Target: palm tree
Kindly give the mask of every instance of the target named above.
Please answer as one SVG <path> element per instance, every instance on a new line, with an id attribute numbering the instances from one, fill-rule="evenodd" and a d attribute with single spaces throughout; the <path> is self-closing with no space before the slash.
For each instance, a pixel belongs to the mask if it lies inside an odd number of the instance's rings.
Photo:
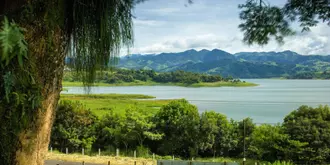
<path id="1" fill-rule="evenodd" d="M 138 1 L 132 0 L 2 0 L 2 6 L 0 6 L 0 18 L 3 23 L 0 38 L 1 50 L 0 71 L 0 156 L 0 164 L 13 165 L 44 165 L 44 157 L 47 152 L 54 115 L 62 85 L 61 86 L 65 56 L 72 56 L 75 60 L 74 69 L 82 75 L 84 82 L 87 86 L 91 84 L 95 76 L 95 70 L 105 69 L 111 59 L 117 56 L 122 46 L 130 47 L 133 43 L 132 18 L 132 9 Z"/>

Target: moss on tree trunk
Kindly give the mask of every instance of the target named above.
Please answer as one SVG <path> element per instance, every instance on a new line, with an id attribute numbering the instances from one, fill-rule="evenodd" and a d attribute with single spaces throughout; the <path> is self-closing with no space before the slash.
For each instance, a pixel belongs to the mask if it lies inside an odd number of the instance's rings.
<path id="1" fill-rule="evenodd" d="M 27 33 L 27 38 L 28 43 L 32 43 L 29 49 L 31 54 L 36 55 L 36 62 L 35 64 L 37 69 L 36 76 L 36 80 L 41 87 L 41 94 L 42 98 L 41 103 L 41 107 L 37 109 L 37 113 L 30 115 L 35 115 L 35 124 L 30 125 L 33 127 L 27 129 L 20 133 L 19 138 L 21 145 L 21 149 L 16 152 L 17 165 L 43 165 L 45 155 L 47 152 L 50 139 L 52 125 L 54 120 L 56 108 L 62 88 L 62 79 L 64 66 L 65 52 L 63 43 L 63 32 L 59 27 L 53 30 L 45 32 L 44 35 L 33 26 L 28 26 L 25 28 L 29 29 L 29 33 Z M 44 39 L 51 39 L 48 44 L 52 44 L 50 47 L 44 44 Z"/>
<path id="2" fill-rule="evenodd" d="M 8 103 L 1 99 L 4 98 L 3 90 L 0 89 L 0 131 L 2 131 L 0 134 L 0 164 L 13 165 L 43 165 L 45 156 L 47 152 L 51 134 L 51 130 L 55 115 L 55 111 L 59 98 L 62 87 L 62 79 L 64 66 L 65 52 L 65 32 L 60 26 L 55 24 L 49 27 L 47 20 L 39 19 L 21 21 L 19 25 L 25 29 L 24 37 L 28 44 L 28 58 L 24 60 L 24 68 L 19 68 L 15 61 L 11 69 L 10 65 L 0 72 L 0 74 L 13 73 L 16 80 L 21 80 L 20 75 L 24 74 L 23 70 L 30 74 L 27 80 L 20 84 L 27 84 L 28 88 L 23 89 L 20 91 L 11 91 L 10 96 L 10 102 Z M 24 96 L 24 101 L 20 106 L 15 106 L 14 92 L 19 92 L 19 96 Z M 39 103 L 35 103 L 35 99 L 31 93 L 39 93 L 40 96 Z M 32 108 L 31 104 L 39 104 L 38 108 Z M 22 115 L 27 116 L 21 121 Z M 15 86 L 19 86 L 20 83 L 16 83 Z M 21 72 L 16 74 L 17 69 Z M 11 90 L 19 89 L 15 87 Z"/>
<path id="3" fill-rule="evenodd" d="M 4 20 L 3 16 L 7 16 L 9 21 L 13 20 L 17 23 L 6 24 L 10 26 L 15 25 L 13 30 L 16 34 L 6 36 L 5 41 L 0 36 L 0 43 L 5 43 L 12 38 L 18 37 L 19 41 L 9 42 L 17 47 L 21 47 L 19 51 L 10 51 L 9 61 L 4 64 L 0 60 L 0 165 L 43 165 L 44 155 L 48 148 L 53 120 L 60 92 L 64 66 L 65 53 L 70 52 L 75 58 L 75 70 L 81 74 L 86 85 L 92 84 L 95 78 L 96 70 L 106 69 L 110 63 L 111 59 L 119 54 L 122 45 L 129 47 L 133 42 L 132 28 L 133 24 L 131 12 L 136 1 L 97 0 L 3 0 L 0 8 L 0 21 Z M 10 56 L 17 56 L 14 61 Z M 23 33 L 20 27 L 25 28 Z M 6 33 L 12 33 L 9 29 Z"/>

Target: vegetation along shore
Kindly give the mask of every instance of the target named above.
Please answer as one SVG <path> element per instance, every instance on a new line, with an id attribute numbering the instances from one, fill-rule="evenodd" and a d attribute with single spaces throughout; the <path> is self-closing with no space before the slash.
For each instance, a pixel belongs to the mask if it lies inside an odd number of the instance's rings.
<path id="1" fill-rule="evenodd" d="M 255 124 L 251 118 L 236 121 L 228 118 L 224 115 L 210 110 L 200 113 L 194 105 L 183 99 L 175 100 L 147 100 L 153 96 L 137 95 L 108 94 L 104 95 L 61 95 L 61 99 L 52 131 L 50 146 L 65 154 L 65 148 L 69 148 L 70 153 L 80 152 L 83 147 L 87 153 L 98 153 L 98 148 L 112 156 L 118 147 L 123 157 L 132 155 L 133 151 L 137 151 L 140 157 L 149 157 L 153 153 L 169 159 L 173 155 L 181 159 L 202 158 L 202 160 L 210 160 L 213 156 L 230 160 L 236 160 L 245 153 L 248 158 L 261 161 L 274 162 L 275 160 L 322 164 L 330 158 L 322 153 L 328 152 L 330 135 L 329 118 L 330 111 L 328 106 L 320 106 L 316 108 L 302 106 L 288 114 L 280 124 Z M 244 142 L 246 149 L 242 150 Z"/>
<path id="2" fill-rule="evenodd" d="M 187 72 L 183 71 L 165 72 L 156 72 L 152 70 L 139 70 L 117 69 L 113 69 L 110 71 L 98 72 L 95 83 L 91 84 L 94 86 L 173 86 L 196 87 L 218 87 L 227 86 L 240 87 L 257 86 L 257 84 L 252 83 L 243 81 L 230 77 L 223 77 L 219 75 L 212 75 L 197 73 Z M 76 72 L 71 71 L 65 71 L 63 79 L 63 86 L 67 87 L 70 86 L 83 86 L 81 74 L 76 74 Z"/>

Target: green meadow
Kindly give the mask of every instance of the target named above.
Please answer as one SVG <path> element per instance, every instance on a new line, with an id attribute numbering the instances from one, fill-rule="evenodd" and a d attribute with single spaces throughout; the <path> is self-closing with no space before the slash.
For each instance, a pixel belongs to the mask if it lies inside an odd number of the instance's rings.
<path id="1" fill-rule="evenodd" d="M 86 106 L 86 108 L 90 109 L 93 113 L 99 117 L 106 115 L 111 109 L 115 113 L 122 115 L 125 115 L 125 110 L 131 106 L 136 106 L 152 114 L 156 113 L 160 108 L 161 106 L 167 104 L 172 100 L 154 100 L 155 97 L 146 95 L 132 94 L 94 94 L 90 95 L 84 94 L 61 94 L 61 100 L 78 101 Z"/>

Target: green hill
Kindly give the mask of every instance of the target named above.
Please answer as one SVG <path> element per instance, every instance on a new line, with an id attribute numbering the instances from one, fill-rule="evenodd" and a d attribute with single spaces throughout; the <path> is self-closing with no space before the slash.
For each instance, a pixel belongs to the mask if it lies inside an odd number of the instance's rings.
<path id="1" fill-rule="evenodd" d="M 212 74 L 219 74 L 223 76 L 232 76 L 236 78 L 261 78 L 284 77 L 293 78 L 297 75 L 320 73 L 325 73 L 330 74 L 326 71 L 330 71 L 330 56 L 312 55 L 301 55 L 292 51 L 274 52 L 243 52 L 232 54 L 218 49 L 197 51 L 193 49 L 177 53 L 166 53 L 147 55 L 142 55 L 138 54 L 127 56 L 120 58 L 119 64 L 118 66 L 122 68 L 135 69 L 152 69 L 158 72 L 164 72 L 182 70 L 192 72 Z M 312 78 L 325 78 L 330 76 L 314 77 Z"/>

